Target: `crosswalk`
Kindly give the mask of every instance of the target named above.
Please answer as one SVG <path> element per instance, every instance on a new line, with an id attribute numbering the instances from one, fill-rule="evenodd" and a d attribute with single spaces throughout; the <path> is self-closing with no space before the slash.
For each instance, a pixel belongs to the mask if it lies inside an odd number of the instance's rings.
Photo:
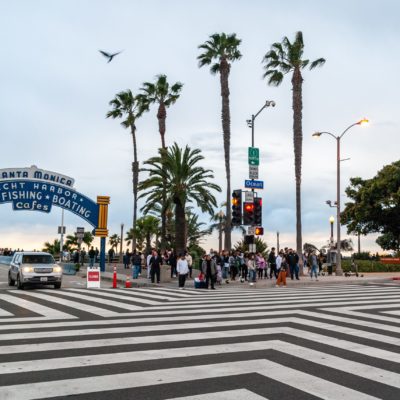
<path id="1" fill-rule="evenodd" d="M 92 399 L 151 399 L 200 400 L 319 399 L 400 399 L 400 287 L 395 285 L 327 285 L 297 288 L 246 289 L 229 287 L 213 291 L 188 289 L 183 291 L 170 288 L 116 289 L 10 290 L 0 291 L 0 399 L 16 400 L 53 398 Z"/>

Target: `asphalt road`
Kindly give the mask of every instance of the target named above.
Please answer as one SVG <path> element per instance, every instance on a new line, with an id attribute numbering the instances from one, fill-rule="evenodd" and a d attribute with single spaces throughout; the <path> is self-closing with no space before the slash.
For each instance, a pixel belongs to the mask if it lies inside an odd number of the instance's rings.
<path id="1" fill-rule="evenodd" d="M 75 287 L 58 290 L 49 289 L 19 290 L 2 287 L 0 291 L 0 399 L 22 399 L 55 398 L 108 400 L 113 399 L 248 400 L 271 399 L 400 399 L 400 286 L 388 284 L 377 285 L 337 285 L 290 288 L 244 289 L 225 287 L 212 291 L 178 290 L 170 288 L 111 289 L 91 290 Z M 0 278 L 3 282 L 4 271 L 0 271 Z"/>

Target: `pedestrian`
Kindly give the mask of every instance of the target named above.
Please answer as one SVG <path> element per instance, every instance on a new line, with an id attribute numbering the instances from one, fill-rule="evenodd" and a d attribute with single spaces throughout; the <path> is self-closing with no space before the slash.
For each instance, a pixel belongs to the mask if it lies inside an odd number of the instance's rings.
<path id="1" fill-rule="evenodd" d="M 189 270 L 189 278 L 192 279 L 193 262 L 193 259 L 191 255 L 187 250 L 186 253 L 185 257 L 187 261 Z"/>
<path id="2" fill-rule="evenodd" d="M 137 279 L 139 275 L 140 268 L 141 262 L 141 253 L 136 251 L 133 252 L 132 259 L 132 275 L 133 279 Z"/>
<path id="3" fill-rule="evenodd" d="M 93 246 L 92 246 L 88 253 L 89 257 L 89 265 L 92 269 L 94 267 L 95 259 L 96 254 Z"/>
<path id="4" fill-rule="evenodd" d="M 186 258 L 184 253 L 181 253 L 179 258 L 177 261 L 177 270 L 179 285 L 179 289 L 184 289 L 186 279 L 189 272 L 189 268 L 187 259 Z"/>
<path id="5" fill-rule="evenodd" d="M 156 250 L 154 250 L 152 256 L 150 260 L 151 274 L 151 282 L 153 283 L 155 282 L 155 278 L 157 279 L 157 283 L 160 283 L 160 269 L 163 262 L 163 260 Z"/>
<path id="6" fill-rule="evenodd" d="M 313 278 L 314 273 L 316 281 L 318 281 L 318 262 L 317 258 L 316 253 L 314 250 L 309 257 L 309 259 L 308 260 L 311 267 L 311 271 L 310 275 L 311 277 L 311 281 Z"/>
<path id="7" fill-rule="evenodd" d="M 80 254 L 80 261 L 82 266 L 84 266 L 85 262 L 86 253 L 85 248 L 83 248 Z"/>
<path id="8" fill-rule="evenodd" d="M 253 253 L 252 252 L 249 256 L 247 263 L 247 265 L 249 273 L 249 280 L 251 284 L 255 282 L 256 282 L 256 272 L 257 274 L 256 267 L 257 269 L 255 257 Z"/>
<path id="9" fill-rule="evenodd" d="M 147 275 L 147 279 L 151 279 L 151 270 L 150 261 L 152 257 L 154 249 L 152 249 L 150 253 L 147 255 L 146 260 Z"/>
<path id="10" fill-rule="evenodd" d="M 168 264 L 170 265 L 171 269 L 171 278 L 175 278 L 177 275 L 177 260 L 176 255 L 173 249 L 172 249 L 168 255 Z"/>
<path id="11" fill-rule="evenodd" d="M 289 249 L 288 254 L 286 259 L 289 266 L 290 274 L 292 280 L 293 280 L 295 275 L 297 281 L 298 279 L 299 281 L 299 265 L 298 267 L 299 258 L 298 254 L 292 249 Z"/>
<path id="12" fill-rule="evenodd" d="M 206 259 L 203 261 L 202 266 L 202 271 L 205 276 L 206 282 L 206 287 L 208 290 L 209 286 L 209 282 L 211 285 L 211 289 L 215 291 L 215 285 L 214 287 L 215 282 L 216 272 L 217 272 L 215 260 L 213 260 L 211 254 L 207 254 Z"/>
<path id="13" fill-rule="evenodd" d="M 227 282 L 228 284 L 228 278 L 230 270 L 229 257 L 229 252 L 224 250 L 221 258 L 222 270 L 222 276 Z"/>
<path id="14" fill-rule="evenodd" d="M 129 251 L 129 249 L 127 249 L 123 257 L 124 267 L 124 269 L 129 269 L 131 260 L 131 255 Z"/>
<path id="15" fill-rule="evenodd" d="M 109 264 L 112 264 L 114 256 L 115 252 L 114 254 L 114 249 L 112 248 L 110 248 L 108 252 Z"/>
<path id="16" fill-rule="evenodd" d="M 248 270 L 244 254 L 243 253 L 239 253 L 238 255 L 240 267 L 241 281 L 242 282 L 247 281 L 248 275 Z"/>
<path id="17" fill-rule="evenodd" d="M 285 288 L 286 286 L 286 280 L 287 262 L 285 258 L 284 253 L 280 251 L 276 259 L 276 269 L 278 273 L 278 277 L 276 283 L 276 287 L 280 287 L 281 283 L 282 283 Z"/>
<path id="18" fill-rule="evenodd" d="M 256 257 L 256 262 L 258 274 L 258 278 L 261 279 L 264 277 L 264 271 L 265 273 L 265 279 L 267 279 L 266 263 L 264 258 L 261 253 L 258 253 Z"/>
<path id="19" fill-rule="evenodd" d="M 270 269 L 270 279 L 272 279 L 273 274 L 276 280 L 278 275 L 277 273 L 277 269 L 276 258 L 275 248 L 273 247 L 270 252 L 268 258 L 268 262 Z"/>

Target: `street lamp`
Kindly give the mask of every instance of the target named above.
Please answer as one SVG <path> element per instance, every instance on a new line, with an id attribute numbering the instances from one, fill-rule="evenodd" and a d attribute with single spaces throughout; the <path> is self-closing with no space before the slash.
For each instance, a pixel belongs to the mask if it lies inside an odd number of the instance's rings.
<path id="1" fill-rule="evenodd" d="M 218 214 L 219 220 L 219 254 L 221 254 L 222 250 L 222 231 L 223 231 L 222 227 L 222 223 L 223 219 L 225 216 L 224 212 L 221 209 Z"/>
<path id="2" fill-rule="evenodd" d="M 267 107 L 275 107 L 276 104 L 275 101 L 269 100 L 267 100 L 263 106 L 254 116 L 254 113 L 251 117 L 251 119 L 246 120 L 248 127 L 252 129 L 252 147 L 254 147 L 254 123 L 257 116 Z"/>
<path id="3" fill-rule="evenodd" d="M 343 275 L 343 271 L 341 265 L 341 238 L 340 231 L 341 227 L 340 218 L 340 162 L 344 160 L 340 160 L 340 143 L 341 139 L 348 130 L 357 125 L 361 126 L 369 123 L 368 119 L 364 118 L 359 121 L 348 126 L 341 134 L 337 136 L 329 132 L 323 131 L 319 132 L 315 132 L 312 136 L 318 138 L 323 134 L 329 135 L 335 139 L 337 143 L 337 198 L 336 202 L 337 214 L 337 254 L 336 275 Z"/>

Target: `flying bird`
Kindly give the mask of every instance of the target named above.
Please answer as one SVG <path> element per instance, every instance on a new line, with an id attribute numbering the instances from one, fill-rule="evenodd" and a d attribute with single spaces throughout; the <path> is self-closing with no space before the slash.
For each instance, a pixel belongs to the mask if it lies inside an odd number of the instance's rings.
<path id="1" fill-rule="evenodd" d="M 110 63 L 114 57 L 122 52 L 122 51 L 111 54 L 108 53 L 104 51 L 100 50 L 99 51 L 104 57 L 108 58 L 108 63 Z"/>

